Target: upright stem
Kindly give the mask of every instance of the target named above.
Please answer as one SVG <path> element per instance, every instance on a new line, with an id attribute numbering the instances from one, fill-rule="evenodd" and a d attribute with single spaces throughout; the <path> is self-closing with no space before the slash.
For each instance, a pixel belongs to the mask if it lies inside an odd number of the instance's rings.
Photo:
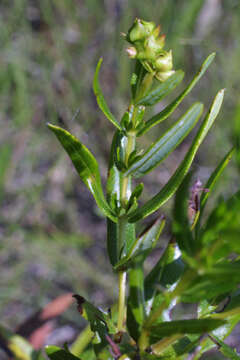
<path id="1" fill-rule="evenodd" d="M 119 270 L 118 277 L 119 292 L 118 305 L 118 321 L 117 325 L 118 331 L 123 331 L 124 329 L 125 308 L 126 289 L 126 272 L 120 271 Z"/>
<path id="2" fill-rule="evenodd" d="M 126 308 L 125 302 L 126 296 L 126 272 L 122 271 L 119 271 L 118 276 L 119 289 L 118 308 L 118 331 L 122 331 L 124 328 L 124 323 Z M 131 176 L 125 176 L 122 174 L 120 182 L 120 202 L 122 207 L 126 209 L 127 202 L 130 196 L 129 192 L 131 188 Z M 128 133 L 124 142 L 122 143 L 125 163 L 127 165 L 130 154 L 135 150 L 136 142 L 136 134 L 134 130 Z M 129 225 L 125 216 L 119 218 L 118 225 L 118 234 L 119 236 L 118 251 L 119 255 L 126 243 L 127 229 Z M 147 74 L 144 79 L 136 95 L 136 98 L 142 97 L 151 86 L 153 79 L 153 74 Z M 137 116 L 138 106 L 137 107 L 132 100 L 130 106 L 133 109 L 131 121 L 133 125 L 133 129 L 135 129 Z"/>
<path id="3" fill-rule="evenodd" d="M 126 296 L 126 281 L 127 275 L 125 271 L 118 271 L 118 284 L 119 288 L 118 303 L 118 324 L 117 322 L 118 331 L 124 331 L 124 323 L 126 308 L 125 302 Z M 120 194 L 121 194 L 120 198 L 121 206 L 125 208 L 130 195 L 129 190 L 131 186 L 131 177 L 123 175 L 121 181 L 120 188 Z M 119 242 L 118 247 L 120 252 L 126 242 L 127 228 L 128 224 L 125 216 L 119 218 L 118 224 Z M 127 164 L 129 157 L 131 153 L 135 148 L 135 135 L 136 134 L 132 133 L 127 135 L 127 139 L 126 139 L 124 151 L 125 155 L 125 163 Z"/>

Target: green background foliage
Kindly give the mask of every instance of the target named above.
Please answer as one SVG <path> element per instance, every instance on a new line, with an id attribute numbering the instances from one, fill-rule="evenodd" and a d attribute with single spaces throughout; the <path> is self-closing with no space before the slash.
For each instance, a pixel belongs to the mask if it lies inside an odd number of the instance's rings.
<path id="1" fill-rule="evenodd" d="M 46 127 L 46 122 L 58 124 L 76 134 L 97 157 L 102 175 L 106 173 L 109 148 L 113 131 L 112 123 L 106 121 L 98 109 L 92 90 L 94 71 L 99 58 L 103 57 L 100 77 L 102 88 L 112 112 L 118 119 L 125 109 L 129 95 L 129 77 L 132 65 L 124 50 L 127 45 L 119 33 L 126 32 L 136 16 L 161 24 L 163 32 L 167 34 L 166 49 L 173 49 L 174 59 L 174 68 L 185 70 L 182 90 L 210 52 L 216 51 L 217 55 L 213 64 L 179 110 L 172 117 L 172 122 L 185 113 L 190 104 L 198 100 L 209 106 L 212 98 L 219 88 L 226 87 L 226 93 L 223 107 L 217 121 L 195 160 L 195 168 L 203 183 L 234 141 L 239 143 L 240 133 L 240 79 L 239 70 L 240 48 L 238 37 L 240 30 L 240 5 L 238 0 L 128 0 L 61 0 L 12 0 L 1 0 L 0 7 L 0 198 L 1 203 L 0 222 L 0 263 L 1 269 L 0 316 L 3 322 L 13 329 L 24 319 L 57 295 L 67 291 L 81 291 L 82 295 L 91 294 L 91 299 L 99 303 L 109 303 L 116 291 L 115 278 L 111 276 L 105 255 L 105 223 L 94 202 L 86 192 L 65 156 Z M 187 145 L 187 139 L 170 158 L 170 162 L 154 172 L 154 176 L 147 176 L 149 194 L 155 194 L 173 172 L 179 159 L 183 158 Z M 220 182 L 221 192 L 224 196 L 231 194 L 239 185 L 237 168 L 240 164 L 240 159 L 237 155 Z M 69 321 L 74 327 L 82 327 L 82 322 L 73 309 L 63 314 L 62 325 Z M 160 135 L 152 130 L 143 138 L 146 147 Z M 163 109 L 164 101 L 151 110 L 153 115 Z M 168 124 L 163 124 L 159 131 L 165 132 Z M 170 204 L 164 207 L 165 214 L 169 214 Z"/>

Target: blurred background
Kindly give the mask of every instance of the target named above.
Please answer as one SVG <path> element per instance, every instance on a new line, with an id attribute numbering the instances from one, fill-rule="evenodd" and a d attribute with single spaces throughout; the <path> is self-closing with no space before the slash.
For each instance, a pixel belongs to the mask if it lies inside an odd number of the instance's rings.
<path id="1" fill-rule="evenodd" d="M 113 112 L 119 119 L 128 105 L 129 93 L 129 81 L 133 63 L 127 56 L 125 50 L 127 44 L 119 33 L 127 31 L 136 16 L 162 25 L 162 30 L 166 35 L 166 49 L 173 49 L 174 68 L 185 70 L 185 78 L 182 87 L 187 84 L 209 53 L 216 51 L 216 60 L 179 109 L 174 114 L 168 123 L 148 133 L 142 140 L 142 146 L 146 147 L 151 142 L 194 101 L 203 101 L 206 110 L 219 88 L 227 89 L 223 108 L 209 136 L 202 146 L 195 162 L 196 175 L 204 182 L 217 163 L 237 140 L 240 133 L 240 76 L 239 72 L 240 54 L 240 0 L 79 0 L 0 0 L 0 198 L 1 202 L 0 221 L 0 322 L 13 329 L 57 296 L 70 292 L 77 292 L 99 305 L 111 304 L 116 293 L 116 281 L 110 270 L 105 251 L 105 222 L 53 134 L 46 128 L 46 121 L 58 124 L 73 132 L 96 156 L 100 164 L 102 178 L 105 183 L 109 148 L 114 129 L 98 109 L 92 90 L 92 80 L 97 61 L 103 55 L 103 62 L 100 78 L 105 96 Z M 156 193 L 172 173 L 188 147 L 190 136 L 161 167 L 146 177 L 146 189 L 143 200 Z M 71 340 L 83 325 L 82 320 L 77 316 L 75 307 L 71 306 L 59 319 L 49 341 L 59 343 Z M 236 156 L 228 167 L 212 199 L 233 193 L 239 186 L 239 160 Z M 170 97 L 150 111 L 156 112 L 170 101 Z M 168 217 L 171 213 L 171 201 L 162 210 Z M 177 95 L 181 89 L 176 89 L 173 96 Z"/>

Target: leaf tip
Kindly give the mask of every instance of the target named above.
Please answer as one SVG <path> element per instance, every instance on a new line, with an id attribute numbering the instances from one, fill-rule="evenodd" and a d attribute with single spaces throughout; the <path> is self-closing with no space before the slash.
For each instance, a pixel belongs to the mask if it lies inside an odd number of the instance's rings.
<path id="1" fill-rule="evenodd" d="M 97 64 L 97 69 L 99 70 L 103 61 L 103 57 L 100 57 Z"/>
<path id="2" fill-rule="evenodd" d="M 56 125 L 50 124 L 52 123 L 47 123 L 47 127 L 52 131 L 55 133 L 59 130 L 62 129 Z"/>

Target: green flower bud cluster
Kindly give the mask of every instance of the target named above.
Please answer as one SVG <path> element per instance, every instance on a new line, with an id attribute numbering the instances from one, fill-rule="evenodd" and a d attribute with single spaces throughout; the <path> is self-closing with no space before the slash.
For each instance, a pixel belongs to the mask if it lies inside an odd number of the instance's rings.
<path id="1" fill-rule="evenodd" d="M 172 68 L 173 67 L 172 56 L 172 51 L 163 50 L 165 43 L 165 35 L 160 35 L 160 26 L 156 27 L 155 23 L 151 22 L 147 22 L 139 19 L 136 19 L 126 35 L 126 40 L 133 45 L 127 48 L 127 52 L 130 58 L 137 59 L 141 62 L 145 69 L 149 72 L 154 73 L 154 76 L 160 81 L 165 81 L 169 77 L 175 72 Z"/>

